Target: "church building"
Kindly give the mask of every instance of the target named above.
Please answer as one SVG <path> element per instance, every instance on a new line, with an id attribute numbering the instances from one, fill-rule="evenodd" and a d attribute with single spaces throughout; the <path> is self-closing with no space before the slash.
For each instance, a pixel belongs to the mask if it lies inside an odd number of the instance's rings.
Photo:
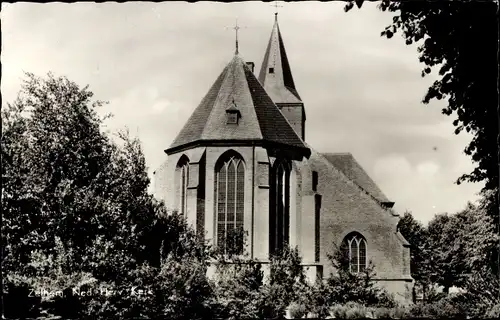
<path id="1" fill-rule="evenodd" d="M 254 63 L 244 61 L 237 49 L 233 58 L 222 71 L 169 147 L 165 151 L 167 159 L 154 173 L 155 196 L 164 201 L 168 208 L 182 214 L 198 233 L 219 247 L 223 247 L 225 238 L 235 230 L 244 230 L 248 236 L 242 249 L 252 258 L 267 263 L 270 255 L 277 252 L 287 245 L 298 248 L 309 280 L 328 276 L 332 270 L 327 256 L 343 244 L 349 249 L 350 271 L 360 272 L 372 261 L 375 267 L 377 281 L 400 301 L 411 300 L 410 252 L 409 245 L 397 229 L 399 217 L 392 209 L 394 203 L 388 199 L 350 153 L 320 153 L 307 144 L 305 135 L 306 115 L 305 103 L 301 98 L 295 85 L 276 15 L 274 24 L 259 74 L 254 71 Z"/>

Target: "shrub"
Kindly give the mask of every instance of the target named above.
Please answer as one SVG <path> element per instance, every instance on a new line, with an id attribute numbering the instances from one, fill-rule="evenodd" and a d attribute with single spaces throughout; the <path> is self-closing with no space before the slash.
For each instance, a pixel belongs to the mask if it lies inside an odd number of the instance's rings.
<path id="1" fill-rule="evenodd" d="M 329 299 L 329 288 L 323 280 L 319 280 L 312 285 L 307 288 L 306 293 L 302 296 L 303 300 L 302 304 L 306 306 L 307 311 L 314 314 L 320 318 L 326 318 L 329 314 L 329 308 L 331 303 Z"/>
<path id="2" fill-rule="evenodd" d="M 305 279 L 304 269 L 301 265 L 301 258 L 297 249 L 292 249 L 287 247 L 280 253 L 270 258 L 270 273 L 269 282 L 263 286 L 263 297 L 266 302 L 266 308 L 270 312 L 265 316 L 276 317 L 283 316 L 285 311 L 292 302 L 300 302 L 310 289 Z"/>
<path id="3" fill-rule="evenodd" d="M 363 305 L 355 302 L 350 302 L 344 305 L 337 304 L 333 305 L 330 309 L 330 316 L 335 317 L 333 318 L 349 319 L 366 318 L 371 310 Z"/>
<path id="4" fill-rule="evenodd" d="M 487 312 L 486 318 L 500 318 L 500 303 L 499 303 L 495 305 Z"/>
<path id="5" fill-rule="evenodd" d="M 374 318 L 379 319 L 403 319 L 408 317 L 409 315 L 409 310 L 405 307 L 397 306 L 392 308 L 382 307 L 374 308 L 374 313 L 373 311 Z"/>
<path id="6" fill-rule="evenodd" d="M 445 298 L 436 302 L 426 304 L 422 303 L 417 304 L 412 307 L 410 311 L 410 316 L 413 317 L 436 318 L 447 317 L 445 318 L 465 317 L 466 315 L 464 311 L 459 307 L 449 298 Z"/>
<path id="7" fill-rule="evenodd" d="M 393 297 L 383 289 L 378 288 L 374 279 L 375 274 L 372 262 L 360 273 L 354 273 L 349 270 L 349 262 L 347 249 L 343 246 L 329 257 L 332 264 L 337 271 L 336 275 L 332 273 L 326 281 L 327 291 L 329 301 L 339 303 L 356 302 L 368 306 L 375 306 L 394 307 L 396 304 Z"/>
<path id="8" fill-rule="evenodd" d="M 288 308 L 290 316 L 293 319 L 297 319 L 302 318 L 307 315 L 307 308 L 303 304 L 296 302 L 292 302 Z"/>

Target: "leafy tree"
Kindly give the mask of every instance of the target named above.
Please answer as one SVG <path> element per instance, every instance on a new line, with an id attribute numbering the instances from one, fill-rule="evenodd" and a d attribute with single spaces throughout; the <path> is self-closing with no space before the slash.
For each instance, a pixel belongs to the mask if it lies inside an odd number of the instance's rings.
<path id="1" fill-rule="evenodd" d="M 269 263 L 263 266 L 261 262 L 249 257 L 247 253 L 241 250 L 247 244 L 247 235 L 241 229 L 230 232 L 222 242 L 223 246 L 216 248 L 216 270 L 213 282 L 213 306 L 217 317 L 227 319 L 254 318 L 273 318 L 283 316 L 288 308 L 292 305 L 303 305 L 309 287 L 306 282 L 300 256 L 297 249 L 286 248 L 281 252 L 270 257 Z M 264 267 L 269 267 L 269 277 L 264 277 Z"/>
<path id="2" fill-rule="evenodd" d="M 463 238 L 465 255 L 465 265 L 467 269 L 463 283 L 463 287 L 467 292 L 467 297 L 476 304 L 472 307 L 480 313 L 500 302 L 500 280 L 497 275 L 499 266 L 497 265 L 499 249 L 500 237 L 491 218 L 486 211 L 489 199 L 487 197 L 482 199 L 481 203 L 474 208 L 474 212 L 470 214 L 471 218 L 466 226 Z"/>
<path id="3" fill-rule="evenodd" d="M 424 227 L 419 221 L 415 220 L 411 212 L 406 211 L 398 223 L 397 229 L 411 245 L 410 254 L 410 266 L 411 274 L 415 281 L 415 286 L 420 287 L 425 292 L 426 288 L 430 285 L 430 278 L 429 249 L 427 245 L 426 229 Z"/>
<path id="4" fill-rule="evenodd" d="M 261 264 L 249 257 L 247 252 L 242 252 L 241 250 L 247 242 L 247 234 L 240 229 L 228 233 L 227 237 L 221 241 L 225 245 L 217 247 L 215 251 L 216 263 L 215 275 L 212 283 L 213 291 L 214 291 L 212 304 L 216 317 L 225 319 L 258 318 L 262 317 L 263 305 L 262 289 L 264 284 L 264 276 Z"/>
<path id="5" fill-rule="evenodd" d="M 433 283 L 436 283 L 444 287 L 444 291 L 448 292 L 449 288 L 455 285 L 459 285 L 464 264 L 463 257 L 464 253 L 463 249 L 460 229 L 456 229 L 464 226 L 457 226 L 458 222 L 455 216 L 444 213 L 436 215 L 429 223 L 427 228 L 428 238 L 428 245 L 430 252 L 429 266 L 431 270 L 430 278 Z"/>
<path id="6" fill-rule="evenodd" d="M 419 61 L 425 65 L 422 72 L 423 77 L 438 69 L 438 78 L 428 90 L 423 100 L 426 104 L 435 99 L 439 100 L 446 99 L 448 103 L 441 113 L 454 117 L 455 134 L 466 131 L 472 134 L 473 138 L 464 151 L 476 165 L 472 172 L 464 174 L 457 179 L 457 184 L 464 182 L 485 182 L 483 192 L 485 197 L 489 197 L 487 213 L 492 217 L 498 234 L 500 230 L 498 180 L 499 182 L 500 137 L 499 133 L 500 115 L 498 97 L 498 1 L 393 1 L 383 0 L 379 7 L 383 11 L 394 13 L 393 22 L 380 34 L 390 39 L 395 33 L 400 32 L 408 45 L 418 44 Z M 349 11 L 356 4 L 360 9 L 364 0 L 349 1 L 344 10 Z M 496 266 L 500 264 L 500 255 L 497 254 Z"/>
<path id="7" fill-rule="evenodd" d="M 383 0 L 378 7 L 382 10 L 394 13 L 393 22 L 383 30 L 381 35 L 391 39 L 395 33 L 400 32 L 408 45 L 418 42 L 419 61 L 425 65 L 421 76 L 429 75 L 435 68 L 439 68 L 439 77 L 428 90 L 423 100 L 425 104 L 434 99 L 447 99 L 447 106 L 442 110 L 443 114 L 456 116 L 453 122 L 456 135 L 464 130 L 472 134 L 473 138 L 464 151 L 477 164 L 474 170 L 459 177 L 457 183 L 466 181 L 475 182 L 485 181 L 485 189 L 492 190 L 498 185 L 499 177 L 498 135 L 499 129 L 498 96 L 497 84 L 498 68 L 497 56 L 498 52 L 498 3 L 494 1 L 393 1 Z M 348 11 L 356 4 L 361 7 L 363 0 L 348 1 L 344 10 Z"/>
<path id="8" fill-rule="evenodd" d="M 378 287 L 374 279 L 375 275 L 373 262 L 372 264 L 371 260 L 364 270 L 358 273 L 352 272 L 349 267 L 349 258 L 347 245 L 343 244 L 329 256 L 330 261 L 336 271 L 330 275 L 326 281 L 326 292 L 330 303 L 344 304 L 349 302 L 354 303 L 359 303 L 366 306 L 378 306 L 395 307 L 395 300 L 385 290 Z"/>
<path id="9" fill-rule="evenodd" d="M 167 212 L 163 204 L 156 201 L 147 191 L 149 181 L 140 142 L 123 133 L 118 134 L 118 142 L 111 140 L 101 129 L 103 119 L 97 116 L 96 109 L 104 103 L 92 100 L 92 93 L 65 78 L 57 78 L 50 74 L 44 79 L 28 73 L 18 98 L 2 110 L 2 137 L 1 141 L 2 163 L 2 275 L 7 296 L 42 287 L 54 291 L 59 286 L 65 293 L 62 298 L 49 299 L 51 312 L 66 318 L 70 316 L 62 307 L 73 310 L 72 316 L 90 316 L 96 318 L 149 316 L 153 317 L 166 316 L 170 318 L 199 318 L 208 312 L 207 302 L 211 291 L 205 272 L 209 248 L 199 241 L 182 217 Z M 105 289 L 114 294 L 106 295 L 101 293 L 88 296 L 73 294 L 73 289 L 82 287 L 84 291 Z M 149 294 L 137 295 L 133 288 L 140 288 Z M 14 304 L 8 306 L 15 311 L 20 309 Z M 84 285 L 74 279 L 86 279 Z"/>
<path id="10" fill-rule="evenodd" d="M 267 310 L 270 310 L 270 314 L 274 316 L 284 316 L 287 309 L 293 302 L 303 302 L 301 300 L 309 288 L 302 264 L 302 259 L 297 248 L 284 247 L 283 250 L 270 257 L 270 274 L 268 283 L 264 288 L 264 294 Z"/>

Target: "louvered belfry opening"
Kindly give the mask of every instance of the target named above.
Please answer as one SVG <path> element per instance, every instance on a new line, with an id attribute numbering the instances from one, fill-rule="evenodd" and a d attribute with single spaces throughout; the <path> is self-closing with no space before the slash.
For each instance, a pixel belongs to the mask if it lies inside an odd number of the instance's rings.
<path id="1" fill-rule="evenodd" d="M 271 174 L 270 193 L 270 229 L 269 243 L 270 247 L 269 251 L 271 256 L 280 254 L 289 243 L 289 226 L 290 204 L 290 183 L 291 167 L 289 162 L 283 160 L 275 163 Z"/>

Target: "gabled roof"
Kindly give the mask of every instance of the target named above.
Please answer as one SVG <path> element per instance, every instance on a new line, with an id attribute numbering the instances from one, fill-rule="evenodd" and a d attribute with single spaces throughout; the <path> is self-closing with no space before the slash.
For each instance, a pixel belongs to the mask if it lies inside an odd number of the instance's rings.
<path id="1" fill-rule="evenodd" d="M 276 104 L 281 103 L 302 103 L 301 99 L 296 89 L 287 57 L 282 37 L 280 32 L 276 13 L 276 17 L 269 42 L 265 53 L 259 76 L 259 81 Z"/>
<path id="2" fill-rule="evenodd" d="M 179 133 L 172 144 L 165 152 L 170 153 L 196 143 L 223 141 L 237 141 L 265 143 L 276 143 L 285 148 L 297 148 L 302 150 L 305 156 L 309 155 L 309 150 L 295 132 L 291 126 L 268 95 L 242 58 L 237 53 L 219 76 Z M 227 124 L 226 111 L 231 106 L 238 109 L 241 115 L 238 125 Z"/>
<path id="3" fill-rule="evenodd" d="M 347 177 L 351 180 L 357 185 L 368 193 L 378 201 L 383 204 L 387 204 L 391 203 L 379 188 L 376 184 L 368 175 L 350 153 L 323 153 L 323 156 Z"/>

